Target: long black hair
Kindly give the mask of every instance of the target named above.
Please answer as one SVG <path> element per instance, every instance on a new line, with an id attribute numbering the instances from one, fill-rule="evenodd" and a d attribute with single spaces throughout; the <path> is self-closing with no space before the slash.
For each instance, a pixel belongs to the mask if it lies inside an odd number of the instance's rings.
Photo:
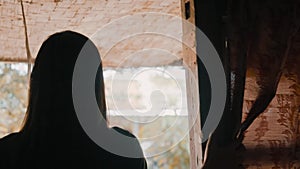
<path id="1" fill-rule="evenodd" d="M 65 31 L 51 35 L 42 45 L 37 55 L 30 79 L 29 102 L 25 118 L 24 125 L 21 131 L 23 133 L 28 137 L 33 138 L 45 138 L 50 139 L 54 137 L 74 137 L 78 131 L 82 132 L 82 130 L 79 123 L 74 109 L 72 97 L 72 80 L 73 70 L 78 56 L 85 43 L 89 40 L 85 35 L 70 31 Z M 95 82 L 96 86 L 95 90 L 99 108 L 102 114 L 106 115 L 106 107 L 104 87 L 102 67 L 102 64 L 100 63 L 96 77 L 96 81 Z M 94 46 L 96 51 L 98 49 Z"/>
<path id="2" fill-rule="evenodd" d="M 120 142 L 124 147 L 133 146 L 132 150 L 136 150 L 141 156 L 141 158 L 129 158 L 116 155 L 103 149 L 90 139 L 81 126 L 78 119 L 74 108 L 72 94 L 72 87 L 73 71 L 80 51 L 89 40 L 86 36 L 70 31 L 65 31 L 50 36 L 42 45 L 38 53 L 30 78 L 29 103 L 23 128 L 18 134 L 16 133 L 5 139 L 0 146 L 2 157 L 1 155 L 0 167 L 5 168 L 27 169 L 38 168 L 89 168 L 130 168 L 143 169 L 147 168 L 146 160 L 142 158 L 143 153 L 138 141 L 133 145 Z M 95 79 L 95 95 L 100 111 L 105 119 L 106 109 L 102 66 L 100 62 Z M 132 134 L 119 128 L 112 128 L 115 130 L 129 137 L 134 137 Z M 97 48 L 94 44 L 90 52 L 94 52 L 99 55 Z M 102 139 L 108 139 L 104 135 Z"/>

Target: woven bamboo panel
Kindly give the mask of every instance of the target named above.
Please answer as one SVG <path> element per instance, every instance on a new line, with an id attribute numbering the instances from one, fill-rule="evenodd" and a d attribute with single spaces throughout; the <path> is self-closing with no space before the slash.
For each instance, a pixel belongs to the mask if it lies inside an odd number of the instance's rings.
<path id="1" fill-rule="evenodd" d="M 101 1 L 95 0 L 74 0 L 70 1 L 66 0 L 23 0 L 25 15 L 27 23 L 29 40 L 29 46 L 33 57 L 35 57 L 43 41 L 50 35 L 56 32 L 66 30 L 71 30 L 79 32 L 92 38 L 97 32 L 101 32 L 97 40 L 95 42 L 98 47 L 101 54 L 111 51 L 109 56 L 103 58 L 104 66 L 109 67 L 116 67 L 120 65 L 120 61 L 125 59 L 122 67 L 160 66 L 178 63 L 181 59 L 182 49 L 182 44 L 173 39 L 162 36 L 146 35 L 133 35 L 135 31 L 140 31 L 145 28 L 153 26 L 153 29 L 165 30 L 178 34 L 182 34 L 182 27 L 181 23 L 174 23 L 172 17 L 161 24 L 159 19 L 155 20 L 148 19 L 151 23 L 142 22 L 134 19 L 122 19 L 122 17 L 131 16 L 142 13 L 163 13 L 181 17 L 181 0 L 166 0 L 162 1 L 154 0 L 131 0 L 111 1 L 105 0 Z M 21 4 L 20 0 L 0 0 L 0 61 L 26 61 L 25 38 Z M 137 54 L 135 53 L 149 48 L 155 48 L 167 50 L 168 54 L 161 52 L 163 50 L 157 50 L 153 52 L 141 52 Z M 120 36 L 131 34 L 129 38 L 121 40 Z M 110 24 L 107 30 L 101 31 L 101 29 Z M 106 48 L 112 44 L 115 45 L 114 48 Z M 119 25 L 112 24 L 119 20 Z"/>

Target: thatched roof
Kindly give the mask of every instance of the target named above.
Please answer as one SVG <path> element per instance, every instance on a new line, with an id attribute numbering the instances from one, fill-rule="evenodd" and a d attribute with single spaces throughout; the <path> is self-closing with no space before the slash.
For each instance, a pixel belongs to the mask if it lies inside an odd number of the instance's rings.
<path id="1" fill-rule="evenodd" d="M 23 0 L 24 11 L 27 24 L 30 51 L 33 58 L 35 57 L 43 41 L 50 35 L 56 32 L 66 30 L 71 30 L 79 32 L 93 39 L 98 47 L 105 67 L 115 67 L 119 65 L 122 59 L 123 67 L 158 66 L 181 63 L 182 45 L 178 41 L 164 36 L 149 34 L 144 34 L 134 35 L 135 32 L 151 27 L 158 30 L 163 30 L 174 33 L 179 36 L 182 35 L 182 28 L 181 24 L 171 19 L 172 17 L 161 19 L 144 19 L 138 18 L 142 15 L 135 16 L 142 12 L 154 12 L 165 13 L 181 17 L 180 1 L 176 0 L 166 0 L 162 1 L 152 0 L 127 0 L 111 1 L 105 0 L 101 1 L 93 0 L 31 0 Z M 0 61 L 27 61 L 24 27 L 21 4 L 21 0 L 5 1 L 0 1 Z M 122 35 L 127 38 L 121 40 Z M 127 16 L 128 18 L 121 18 Z M 154 50 L 151 48 L 158 48 Z"/>

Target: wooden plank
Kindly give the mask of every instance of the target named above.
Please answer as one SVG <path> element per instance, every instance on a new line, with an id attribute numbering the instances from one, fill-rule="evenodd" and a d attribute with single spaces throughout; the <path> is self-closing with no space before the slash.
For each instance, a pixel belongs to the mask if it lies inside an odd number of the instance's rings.
<path id="1" fill-rule="evenodd" d="M 194 0 L 181 0 L 182 12 L 182 18 L 187 20 L 187 23 L 183 22 L 183 42 L 193 43 L 193 49 L 183 44 L 183 62 L 186 69 L 186 80 L 187 100 L 189 116 L 189 120 L 190 130 L 189 134 L 190 140 L 190 169 L 200 169 L 202 166 L 202 158 L 201 137 L 200 116 L 199 109 L 200 105 L 199 99 L 198 78 L 197 61 L 197 57 L 195 53 L 196 49 L 195 43 L 196 41 L 195 31 L 195 27 L 191 27 L 191 24 L 195 25 L 195 19 Z"/>

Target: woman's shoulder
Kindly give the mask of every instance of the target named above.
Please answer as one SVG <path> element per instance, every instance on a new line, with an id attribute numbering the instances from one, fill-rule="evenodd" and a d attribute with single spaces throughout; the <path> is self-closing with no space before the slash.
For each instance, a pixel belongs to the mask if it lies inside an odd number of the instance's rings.
<path id="1" fill-rule="evenodd" d="M 19 134 L 17 133 L 12 133 L 0 139 L 0 168 L 10 168 L 9 166 L 13 165 L 11 163 L 12 156 L 13 158 L 15 153 L 16 155 L 16 152 L 19 146 L 17 146 L 19 141 L 18 140 Z"/>
<path id="2" fill-rule="evenodd" d="M 0 151 L 3 152 L 3 151 L 12 149 L 16 148 L 16 145 L 19 141 L 18 142 L 19 138 L 19 133 L 12 133 L 0 139 Z"/>
<path id="3" fill-rule="evenodd" d="M 112 129 L 113 129 L 119 133 L 125 136 L 133 138 L 128 143 L 128 140 L 123 143 L 127 145 L 123 145 L 126 146 L 128 150 L 129 149 L 136 152 L 136 153 L 142 155 L 140 156 L 144 156 L 143 153 L 142 148 L 139 141 L 137 137 L 127 130 L 117 127 L 113 127 Z M 123 138 L 121 137 L 118 138 L 121 139 Z M 121 140 L 119 141 L 122 142 Z"/>
<path id="4" fill-rule="evenodd" d="M 127 158 L 117 159 L 119 160 L 119 164 L 125 164 L 122 166 L 131 166 L 131 168 L 143 169 L 147 169 L 147 163 L 142 149 L 138 139 L 137 137 L 127 130 L 125 130 L 121 128 L 117 127 L 113 127 L 112 129 L 113 129 L 121 134 L 122 134 L 126 136 L 134 138 L 135 141 L 131 142 L 134 144 L 129 145 L 125 145 L 127 146 L 127 150 L 133 151 L 135 152 L 137 157 L 139 156 L 139 158 Z"/>
<path id="5" fill-rule="evenodd" d="M 131 138 L 136 138 L 132 133 L 127 130 L 123 129 L 119 127 L 114 127 L 111 129 L 113 129 L 118 132 L 126 136 L 133 137 Z"/>
<path id="6" fill-rule="evenodd" d="M 9 134 L 5 136 L 2 138 L 0 138 L 0 144 L 6 144 L 11 142 L 12 141 L 16 140 L 19 134 L 20 133 L 13 133 Z"/>

